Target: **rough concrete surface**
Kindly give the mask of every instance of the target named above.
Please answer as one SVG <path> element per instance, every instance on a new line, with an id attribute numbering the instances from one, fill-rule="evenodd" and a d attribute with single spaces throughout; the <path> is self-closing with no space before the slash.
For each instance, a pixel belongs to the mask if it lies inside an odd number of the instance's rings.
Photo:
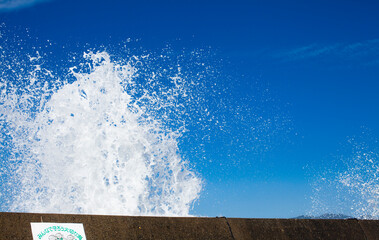
<path id="1" fill-rule="evenodd" d="M 235 239 L 297 239 L 301 240 L 306 239 L 366 239 L 364 231 L 360 226 L 357 220 L 353 219 L 343 220 L 332 220 L 310 219 L 227 219 L 230 225 Z M 379 222 L 375 222 L 377 226 L 379 226 Z"/>
<path id="2" fill-rule="evenodd" d="M 358 220 L 354 219 L 340 220 L 284 219 L 253 219 L 231 218 L 164 217 L 109 216 L 97 215 L 44 214 L 29 213 L 0 213 L 0 240 L 5 240 L 32 239 L 30 222 L 83 223 L 84 229 L 88 240 L 155 239 L 215 239 L 219 240 L 228 239 L 328 239 L 379 239 L 379 221 L 369 220 Z"/>
<path id="3" fill-rule="evenodd" d="M 359 223 L 363 230 L 368 240 L 379 240 L 379 225 L 378 220 L 360 220 Z"/>

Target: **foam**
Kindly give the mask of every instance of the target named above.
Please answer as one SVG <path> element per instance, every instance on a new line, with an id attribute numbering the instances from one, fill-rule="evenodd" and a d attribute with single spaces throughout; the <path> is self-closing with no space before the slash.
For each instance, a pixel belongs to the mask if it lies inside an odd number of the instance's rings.
<path id="1" fill-rule="evenodd" d="M 83 71 L 77 66 L 70 69 L 74 81 L 65 81 L 61 84 L 35 79 L 42 74 L 51 76 L 51 72 L 37 64 L 29 74 L 29 81 L 25 89 L 16 88 L 10 81 L 2 81 L 1 102 L 3 106 L 0 111 L 2 125 L 13 145 L 9 160 L 13 169 L 9 169 L 13 176 L 11 184 L 19 186 L 12 189 L 14 199 L 10 204 L 10 211 L 57 213 L 76 213 L 138 215 L 160 215 L 183 216 L 188 215 L 193 202 L 198 198 L 202 187 L 202 181 L 179 155 L 178 140 L 182 133 L 180 129 L 170 129 L 151 111 L 153 103 L 155 110 L 160 102 L 159 96 L 149 93 L 142 94 L 132 89 L 137 84 L 133 79 L 138 73 L 138 69 L 127 62 L 123 63 L 112 61 L 107 52 L 89 53 L 83 55 L 89 71 Z M 172 94 L 170 98 L 175 98 L 179 91 L 167 91 L 164 95 Z M 183 87 L 177 79 L 173 78 L 176 88 Z M 36 60 L 30 57 L 31 62 Z"/>

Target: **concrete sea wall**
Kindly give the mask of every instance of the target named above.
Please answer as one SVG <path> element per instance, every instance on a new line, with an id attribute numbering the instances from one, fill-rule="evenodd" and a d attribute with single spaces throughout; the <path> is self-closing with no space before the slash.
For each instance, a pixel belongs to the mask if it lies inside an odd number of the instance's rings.
<path id="1" fill-rule="evenodd" d="M 91 240 L 148 239 L 215 239 L 219 240 L 228 239 L 302 239 L 341 239 L 368 240 L 379 239 L 379 221 L 375 220 L 359 220 L 355 219 L 337 220 L 303 219 L 253 219 L 231 218 L 208 218 L 162 217 L 111 216 L 95 215 L 46 214 L 27 213 L 0 213 L 0 240 L 19 240 L 32 239 L 31 227 L 30 222 L 83 223 L 87 239 Z"/>

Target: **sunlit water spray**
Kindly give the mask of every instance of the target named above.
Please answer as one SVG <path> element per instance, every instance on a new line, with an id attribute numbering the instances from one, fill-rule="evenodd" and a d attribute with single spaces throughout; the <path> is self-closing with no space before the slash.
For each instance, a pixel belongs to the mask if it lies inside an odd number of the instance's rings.
<path id="1" fill-rule="evenodd" d="M 347 148 L 342 155 L 330 161 L 334 164 L 328 164 L 329 169 L 323 172 L 314 183 L 313 195 L 311 198 L 313 202 L 313 211 L 310 213 L 316 215 L 324 213 L 336 213 L 358 218 L 371 219 L 379 219 L 379 168 L 378 141 L 374 139 L 367 133 L 362 133 L 362 136 L 350 138 L 348 141 Z"/>
<path id="2" fill-rule="evenodd" d="M 263 164 L 262 155 L 287 138 L 287 133 L 291 131 L 291 122 L 280 103 L 272 97 L 267 86 L 256 79 L 233 73 L 235 69 L 228 62 L 224 62 L 209 48 L 205 49 L 174 50 L 168 46 L 156 51 L 143 50 L 136 41 L 111 44 L 106 52 L 102 46 L 93 47 L 63 46 L 51 41 L 31 37 L 23 30 L 11 29 L 0 23 L 0 174 L 0 211 L 148 215 L 189 215 L 203 190 L 207 197 L 207 178 L 222 180 L 226 176 L 239 175 L 242 169 L 258 168 L 255 163 Z"/>
<path id="3" fill-rule="evenodd" d="M 36 79 L 36 75 L 48 78 L 52 73 L 36 64 L 30 74 L 22 89 L 13 85 L 2 78 L 0 118 L 2 129 L 3 151 L 12 164 L 4 164 L 2 171 L 3 190 L 13 198 L 9 205 L 10 211 L 144 215 L 188 215 L 193 202 L 198 198 L 202 187 L 202 181 L 187 165 L 180 156 L 178 148 L 178 137 L 182 135 L 183 128 L 171 129 L 158 119 L 151 109 L 165 108 L 170 101 L 163 102 L 159 95 L 168 98 L 175 98 L 177 94 L 183 94 L 183 85 L 179 76 L 171 78 L 173 87 L 166 93 L 154 93 L 140 90 L 133 78 L 138 74 L 138 69 L 130 64 L 113 62 L 107 52 L 89 53 L 84 54 L 86 71 L 70 68 L 74 81 L 52 82 Z M 33 57 L 30 61 L 39 60 Z"/>

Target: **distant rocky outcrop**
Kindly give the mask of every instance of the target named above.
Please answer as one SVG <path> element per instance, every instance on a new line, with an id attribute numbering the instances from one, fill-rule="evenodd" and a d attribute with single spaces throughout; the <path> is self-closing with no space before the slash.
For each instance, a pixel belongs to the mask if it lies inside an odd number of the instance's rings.
<path id="1" fill-rule="evenodd" d="M 342 214 L 339 214 L 328 213 L 317 216 L 307 215 L 302 215 L 294 218 L 297 219 L 347 219 L 354 218 L 351 216 L 346 215 Z"/>
<path id="2" fill-rule="evenodd" d="M 301 215 L 297 217 L 293 218 L 294 219 L 354 219 L 352 218 L 367 220 L 379 220 L 378 217 L 370 216 L 372 215 L 367 215 L 356 217 L 351 216 L 343 214 L 326 213 L 318 216 L 306 215 Z"/>

